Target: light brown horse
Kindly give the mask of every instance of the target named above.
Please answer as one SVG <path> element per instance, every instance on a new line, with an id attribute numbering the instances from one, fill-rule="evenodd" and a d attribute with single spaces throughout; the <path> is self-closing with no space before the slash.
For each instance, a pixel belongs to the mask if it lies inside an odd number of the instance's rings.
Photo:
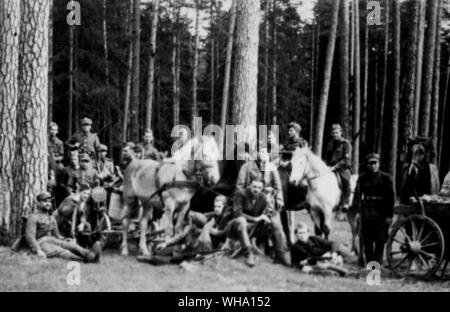
<path id="1" fill-rule="evenodd" d="M 171 159 L 165 160 L 161 163 L 151 160 L 133 160 L 125 171 L 123 189 L 124 208 L 123 213 L 123 236 L 121 250 L 122 255 L 128 255 L 127 235 L 131 217 L 138 207 L 138 199 L 142 205 L 142 214 L 140 218 L 140 236 L 139 249 L 144 256 L 150 256 L 146 240 L 146 233 L 149 221 L 153 220 L 154 208 L 162 205 L 159 195 L 151 197 L 163 186 L 172 184 L 175 180 L 177 182 L 194 181 L 196 175 L 200 173 L 206 185 L 215 185 L 220 179 L 218 162 L 221 158 L 221 154 L 214 138 L 205 136 L 200 138 L 194 138 L 187 142 L 180 150 L 176 151 Z M 174 214 L 178 213 L 175 229 L 177 233 L 181 228 L 181 223 L 189 208 L 189 203 L 197 189 L 191 187 L 175 186 L 164 190 L 161 194 L 164 206 L 164 211 L 167 215 L 168 220 L 172 221 Z"/>

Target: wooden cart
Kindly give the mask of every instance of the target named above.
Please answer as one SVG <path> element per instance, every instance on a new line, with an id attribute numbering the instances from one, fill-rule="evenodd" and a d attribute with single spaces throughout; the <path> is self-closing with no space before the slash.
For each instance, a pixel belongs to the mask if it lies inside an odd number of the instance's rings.
<path id="1" fill-rule="evenodd" d="M 402 276 L 411 275 L 427 279 L 435 275 L 441 270 L 440 276 L 443 277 L 450 259 L 450 203 L 446 203 L 438 201 L 425 202 L 418 198 L 416 203 L 409 205 L 404 205 L 396 206 L 394 212 L 399 218 L 392 227 L 387 244 L 386 254 L 389 266 L 396 273 Z"/>

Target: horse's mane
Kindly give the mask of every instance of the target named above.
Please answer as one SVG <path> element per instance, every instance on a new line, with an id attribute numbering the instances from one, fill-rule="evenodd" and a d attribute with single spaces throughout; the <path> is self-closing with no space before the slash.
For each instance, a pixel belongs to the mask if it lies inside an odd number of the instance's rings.
<path id="1" fill-rule="evenodd" d="M 309 161 L 310 165 L 310 169 L 315 175 L 319 175 L 327 171 L 329 171 L 329 168 L 321 158 L 315 154 L 307 147 L 300 149 L 304 154 L 305 156 Z"/>
<path id="2" fill-rule="evenodd" d="M 195 137 L 189 140 L 177 151 L 173 154 L 172 160 L 177 161 L 184 161 L 193 160 L 200 157 L 199 153 L 203 153 L 203 158 L 208 155 L 211 160 L 216 160 L 216 161 L 220 159 L 220 150 L 214 138 L 207 136 L 200 137 Z"/>

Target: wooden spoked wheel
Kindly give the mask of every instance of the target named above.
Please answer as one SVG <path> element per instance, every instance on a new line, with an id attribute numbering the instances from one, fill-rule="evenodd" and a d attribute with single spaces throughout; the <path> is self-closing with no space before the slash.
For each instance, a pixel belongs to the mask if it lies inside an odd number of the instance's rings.
<path id="1" fill-rule="evenodd" d="M 393 227 L 387 245 L 387 251 L 386 249 L 388 263 L 392 270 L 396 273 L 402 276 L 411 275 L 421 277 L 426 279 L 432 276 L 439 268 L 443 260 L 445 250 L 444 237 L 442 232 L 438 225 L 431 219 L 425 216 L 415 215 L 398 221 Z"/>

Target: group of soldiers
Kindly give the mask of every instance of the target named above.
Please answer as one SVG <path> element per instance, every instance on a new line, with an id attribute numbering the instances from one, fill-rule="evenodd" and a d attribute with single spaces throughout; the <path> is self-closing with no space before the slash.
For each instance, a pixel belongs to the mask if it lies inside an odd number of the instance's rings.
<path id="1" fill-rule="evenodd" d="M 304 235 L 306 226 L 302 224 L 292 232 L 289 226 L 290 211 L 295 209 L 299 192 L 288 185 L 291 170 L 290 157 L 297 147 L 303 148 L 308 146 L 308 142 L 301 136 L 302 128 L 298 123 L 293 122 L 288 125 L 288 139 L 283 146 L 279 145 L 273 133 L 268 136 L 268 146 L 259 150 L 257 160 L 247 160 L 240 168 L 232 201 L 222 196 L 216 197 L 212 214 L 188 213 L 185 225 L 185 231 L 167 239 L 165 243 L 158 246 L 156 256 L 173 258 L 180 253 L 180 248 L 191 245 L 193 251 L 206 245 L 208 250 L 220 243 L 227 245 L 229 241 L 239 241 L 248 266 L 255 266 L 255 240 L 260 241 L 270 237 L 275 260 L 286 265 L 292 264 L 289 254 L 294 252 L 298 263 L 298 250 L 309 250 L 301 260 L 308 256 L 317 256 L 313 251 L 329 251 L 331 244 L 316 238 L 310 239 Z M 108 148 L 99 142 L 98 136 L 91 132 L 92 120 L 84 117 L 81 122 L 82 130 L 73 135 L 65 144 L 58 138 L 58 126 L 52 122 L 49 128 L 49 192 L 44 192 L 37 197 L 37 211 L 28 218 L 25 236 L 26 241 L 33 252 L 40 256 L 98 261 L 100 251 L 104 243 L 101 237 L 94 241 L 90 251 L 81 247 L 74 241 L 74 223 L 80 231 L 94 228 L 88 213 L 92 189 L 98 186 L 110 187 L 120 180 L 127 165 L 135 159 L 153 159 L 159 161 L 165 156 L 153 146 L 153 134 L 150 130 L 145 133 L 142 144 L 127 143 L 122 150 L 121 166 L 115 166 L 108 156 Z M 379 171 L 379 155 L 373 153 L 367 157 L 367 172 L 359 177 L 354 200 L 362 214 L 362 227 L 367 261 L 377 260 L 382 263 L 384 245 L 387 239 L 387 229 L 393 213 L 394 193 L 392 181 L 388 175 Z M 342 204 L 343 209 L 349 209 L 352 147 L 349 140 L 342 137 L 342 127 L 336 124 L 331 127 L 332 140 L 328 145 L 324 157 L 326 162 L 340 177 L 343 195 Z M 51 215 L 51 199 L 55 199 L 56 211 Z M 293 232 L 301 234 L 293 236 Z M 192 234 L 197 233 L 194 240 Z"/>

